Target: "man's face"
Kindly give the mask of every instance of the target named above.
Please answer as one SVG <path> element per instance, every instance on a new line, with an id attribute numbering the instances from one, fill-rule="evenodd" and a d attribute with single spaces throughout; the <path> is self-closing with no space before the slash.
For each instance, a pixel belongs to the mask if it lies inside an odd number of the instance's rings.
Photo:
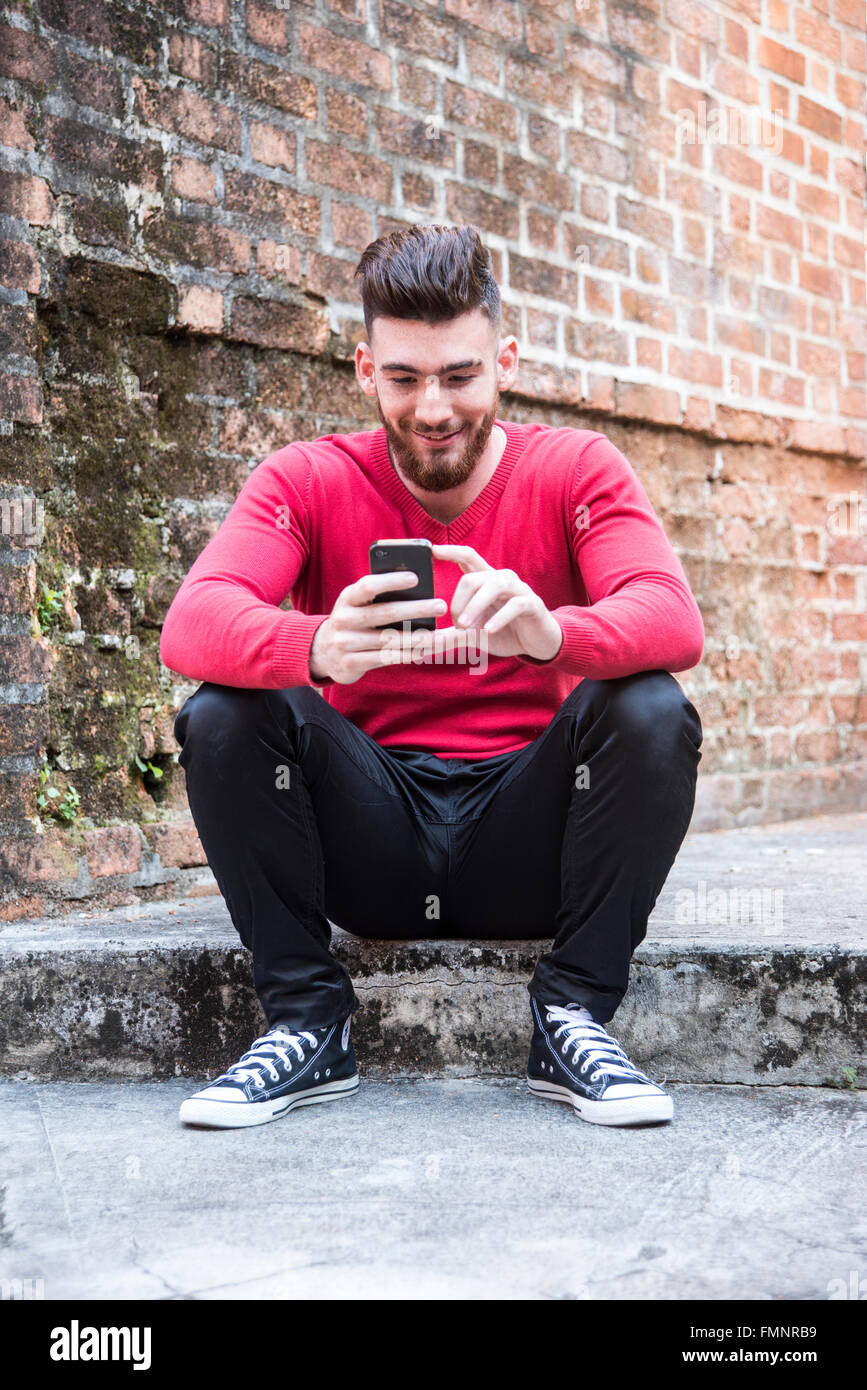
<path id="1" fill-rule="evenodd" d="M 375 394 L 376 410 L 385 429 L 392 460 L 412 483 L 431 493 L 447 492 L 468 480 L 488 443 L 498 411 L 500 384 L 509 385 L 514 373 L 507 370 L 517 355 L 513 337 L 500 343 L 487 317 L 479 308 L 440 325 L 378 317 L 371 324 L 371 343 L 356 349 L 356 363 L 365 389 Z"/>

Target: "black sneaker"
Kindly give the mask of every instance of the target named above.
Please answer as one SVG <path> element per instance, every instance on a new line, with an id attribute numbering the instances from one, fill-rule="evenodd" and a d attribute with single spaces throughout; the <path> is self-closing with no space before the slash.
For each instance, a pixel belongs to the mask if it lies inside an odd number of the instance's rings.
<path id="1" fill-rule="evenodd" d="M 222 1075 L 180 1105 L 179 1117 L 182 1123 L 221 1128 L 253 1126 L 276 1119 L 295 1107 L 333 1100 L 352 1093 L 358 1089 L 359 1082 L 354 1051 L 349 1038 L 351 1015 L 343 1023 L 304 1031 L 295 1031 L 284 1025 L 276 1025 L 254 1042 L 250 1049 Z"/>
<path id="2" fill-rule="evenodd" d="M 582 1006 L 574 1003 L 561 1006 L 541 1005 L 531 996 L 534 1025 L 527 1074 L 529 1088 L 535 1095 L 572 1104 L 581 1118 L 595 1124 L 627 1126 L 665 1123 L 673 1118 L 673 1099 L 633 1065 L 622 1048 Z"/>

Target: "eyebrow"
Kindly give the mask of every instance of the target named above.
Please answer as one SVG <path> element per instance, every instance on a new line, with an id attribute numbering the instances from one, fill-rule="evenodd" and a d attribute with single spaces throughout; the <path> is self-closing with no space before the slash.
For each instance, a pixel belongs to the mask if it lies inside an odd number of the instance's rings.
<path id="1" fill-rule="evenodd" d="M 482 359 L 470 359 L 460 362 L 454 363 L 442 368 L 436 375 L 442 375 L 457 371 L 483 366 Z M 399 371 L 406 372 L 416 375 L 431 375 L 435 373 L 423 373 L 417 367 L 397 362 L 383 363 L 382 371 Z"/>

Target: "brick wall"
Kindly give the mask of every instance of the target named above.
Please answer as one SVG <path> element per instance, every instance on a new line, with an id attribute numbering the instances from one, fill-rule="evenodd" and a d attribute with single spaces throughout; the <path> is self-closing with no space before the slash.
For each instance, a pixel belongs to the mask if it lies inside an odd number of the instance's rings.
<path id="1" fill-rule="evenodd" d="M 3 917 L 214 890 L 187 809 L 171 718 L 192 685 L 159 664 L 159 626 L 177 586 L 257 461 L 290 439 L 379 424 L 354 382 L 351 351 L 362 332 L 352 272 L 365 244 L 403 221 L 476 222 L 493 252 L 507 319 L 521 346 L 522 373 L 503 406 L 510 418 L 603 429 L 634 463 L 682 559 L 707 621 L 707 655 L 682 679 L 707 729 L 695 825 L 741 824 L 859 806 L 867 783 L 865 404 L 865 7 L 862 0 L 609 3 L 489 0 L 165 0 L 160 4 L 67 0 L 14 0 L 0 12 L 0 503 L 0 839 Z"/>

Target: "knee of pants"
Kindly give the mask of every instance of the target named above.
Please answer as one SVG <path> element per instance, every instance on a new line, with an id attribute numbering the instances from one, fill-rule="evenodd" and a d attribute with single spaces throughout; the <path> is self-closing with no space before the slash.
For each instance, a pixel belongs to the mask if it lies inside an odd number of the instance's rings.
<path id="1" fill-rule="evenodd" d="M 174 721 L 174 735 L 179 744 L 188 749 L 192 742 L 218 737 L 220 744 L 249 737 L 263 720 L 277 717 L 289 724 L 293 712 L 302 715 L 311 700 L 322 700 L 313 688 L 304 686 L 277 690 L 233 687 L 205 681 L 183 704 Z"/>
<path id="2" fill-rule="evenodd" d="M 645 749 L 660 752 L 666 749 L 673 751 L 684 748 L 684 739 L 690 744 L 694 755 L 700 748 L 702 741 L 702 729 L 699 715 L 674 677 L 666 671 L 657 670 L 637 673 L 631 676 L 597 683 L 603 688 L 606 716 L 614 722 L 619 734 Z"/>

